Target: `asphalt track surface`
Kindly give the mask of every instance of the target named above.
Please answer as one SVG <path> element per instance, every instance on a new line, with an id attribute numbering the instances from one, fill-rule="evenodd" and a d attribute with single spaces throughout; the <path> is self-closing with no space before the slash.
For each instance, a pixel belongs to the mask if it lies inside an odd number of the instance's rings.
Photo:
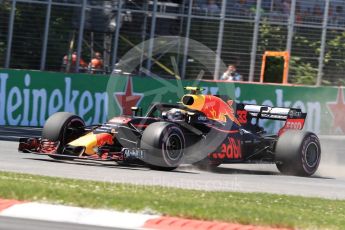
<path id="1" fill-rule="evenodd" d="M 249 165 L 241 164 L 223 165 L 213 172 L 201 171 L 189 165 L 179 167 L 178 169 L 171 172 L 164 172 L 151 170 L 144 167 L 127 167 L 119 166 L 113 162 L 60 161 L 53 160 L 48 157 L 29 154 L 17 153 L 18 144 L 16 141 L 19 136 L 40 135 L 40 129 L 29 130 L 5 127 L 0 127 L 0 170 L 5 171 L 69 178 L 84 179 L 99 181 L 112 182 L 131 183 L 134 190 L 136 185 L 156 185 L 190 189 L 195 189 L 213 191 L 267 192 L 266 193 L 297 195 L 311 197 L 318 197 L 334 199 L 345 199 L 345 138 L 341 136 L 325 136 L 321 137 L 322 154 L 322 160 L 317 174 L 312 177 L 308 178 L 281 175 L 273 164 L 265 165 Z"/>

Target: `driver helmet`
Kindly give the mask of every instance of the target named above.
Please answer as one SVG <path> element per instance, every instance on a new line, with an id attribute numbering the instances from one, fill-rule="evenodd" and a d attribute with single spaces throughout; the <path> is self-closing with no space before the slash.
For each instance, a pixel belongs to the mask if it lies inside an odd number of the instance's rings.
<path id="1" fill-rule="evenodd" d="M 186 111 L 181 109 L 175 108 L 173 108 L 168 111 L 167 110 L 166 116 L 168 119 L 173 120 L 184 120 L 186 113 Z"/>

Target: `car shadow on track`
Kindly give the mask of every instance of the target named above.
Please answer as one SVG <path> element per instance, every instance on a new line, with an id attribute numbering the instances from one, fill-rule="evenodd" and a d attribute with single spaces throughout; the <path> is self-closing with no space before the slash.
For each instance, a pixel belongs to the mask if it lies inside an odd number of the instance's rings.
<path id="1" fill-rule="evenodd" d="M 200 169 L 195 166 L 191 165 L 185 165 L 187 166 L 182 166 L 181 169 L 188 170 L 196 171 L 201 173 L 205 172 L 219 174 L 246 174 L 251 175 L 249 174 L 262 175 L 280 175 L 280 173 L 278 172 L 271 171 L 265 170 L 261 170 L 245 169 L 241 169 L 226 167 L 220 167 L 209 169 Z"/>
<path id="2" fill-rule="evenodd" d="M 143 171 L 154 171 L 147 167 L 140 165 L 118 165 L 117 163 L 113 162 L 97 162 L 93 161 L 73 160 L 74 161 L 66 160 L 45 159 L 43 159 L 28 157 L 29 158 L 24 158 L 26 159 L 44 162 L 58 163 L 63 164 L 78 165 L 82 166 L 97 167 L 107 168 L 122 169 L 130 170 Z M 200 174 L 197 172 L 192 172 L 183 170 L 175 169 L 177 170 L 169 171 L 164 171 L 164 173 L 177 173 L 196 174 Z"/>
<path id="3" fill-rule="evenodd" d="M 220 168 L 213 169 L 212 172 L 220 174 L 247 174 L 264 175 L 282 175 L 278 172 L 269 171 L 257 170 L 252 170 L 242 169 L 230 168 L 226 168 L 218 167 Z"/>
<path id="4" fill-rule="evenodd" d="M 280 173 L 280 172 L 256 170 L 235 169 L 233 168 L 221 168 L 221 167 L 211 171 L 213 172 L 221 174 L 238 174 L 257 175 L 274 176 L 278 176 L 285 177 L 283 176 L 290 177 L 295 177 L 297 176 L 285 175 Z M 334 179 L 336 178 L 317 176 L 319 175 L 314 175 L 310 177 L 304 177 L 302 178 L 321 179 L 325 179 L 329 180 Z M 300 176 L 299 178 L 301 178 Z"/>
<path id="5" fill-rule="evenodd" d="M 167 173 L 190 174 L 200 174 L 204 172 L 219 174 L 233 174 L 252 175 L 275 176 L 287 176 L 289 175 L 284 175 L 279 172 L 275 171 L 264 170 L 246 169 L 242 169 L 226 167 L 218 167 L 214 169 L 210 170 L 202 170 L 198 169 L 194 166 L 190 165 L 186 165 L 172 171 L 161 171 Z M 113 162 L 99 162 L 91 161 L 75 160 L 71 161 L 67 160 L 42 159 L 39 158 L 27 157 L 26 159 L 44 162 L 48 162 L 55 163 L 75 165 L 82 166 L 95 167 L 110 168 L 127 170 L 138 171 L 154 171 L 147 167 L 140 165 L 119 165 Z M 313 176 L 309 178 L 318 179 L 336 179 L 334 178 L 326 177 L 322 177 L 317 175 L 313 175 Z"/>
<path id="6" fill-rule="evenodd" d="M 235 174 L 250 175 L 254 175 L 273 176 L 280 176 L 285 177 L 283 176 L 290 177 L 292 176 L 290 175 L 284 175 L 277 171 L 272 171 L 263 169 L 259 170 L 255 169 L 244 169 L 232 168 L 228 166 L 229 167 L 218 167 L 211 170 L 206 170 L 196 169 L 199 170 L 201 172 L 209 172 L 219 174 Z M 336 178 L 327 177 L 323 177 L 318 175 L 314 175 L 308 178 L 315 179 L 324 179 L 331 180 Z M 189 168 L 193 167 L 194 166 L 190 166 Z M 305 177 L 303 178 L 307 178 L 309 177 Z"/>

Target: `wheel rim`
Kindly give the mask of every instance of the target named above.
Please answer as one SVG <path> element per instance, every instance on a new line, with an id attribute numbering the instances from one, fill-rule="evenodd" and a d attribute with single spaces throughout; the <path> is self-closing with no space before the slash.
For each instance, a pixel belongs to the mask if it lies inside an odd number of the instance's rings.
<path id="1" fill-rule="evenodd" d="M 65 142 L 67 143 L 71 141 L 72 138 L 73 140 L 73 134 L 74 134 L 72 130 L 70 129 L 82 127 L 85 125 L 78 119 L 73 119 L 67 123 L 64 129 L 63 134 L 63 140 L 67 140 Z"/>
<path id="2" fill-rule="evenodd" d="M 319 153 L 319 151 L 318 147 L 316 143 L 312 142 L 313 143 L 309 143 L 306 149 L 305 160 L 306 163 L 308 167 L 312 168 L 316 166 L 318 162 L 319 156 L 318 151 Z"/>
<path id="3" fill-rule="evenodd" d="M 169 136 L 166 142 L 165 150 L 166 154 L 166 155 L 169 159 L 174 161 L 179 159 L 183 150 L 182 151 L 183 146 L 182 145 L 182 141 L 180 137 L 176 134 L 173 134 Z"/>

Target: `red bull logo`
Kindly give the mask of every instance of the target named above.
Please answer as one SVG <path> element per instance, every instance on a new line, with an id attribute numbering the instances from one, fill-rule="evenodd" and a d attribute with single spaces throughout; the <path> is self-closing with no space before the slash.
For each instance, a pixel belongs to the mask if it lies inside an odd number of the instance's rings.
<path id="1" fill-rule="evenodd" d="M 89 155 L 92 155 L 96 153 L 95 150 L 96 147 L 100 147 L 105 145 L 108 144 L 110 145 L 113 144 L 113 138 L 112 134 L 106 133 L 92 134 L 94 133 L 89 133 L 69 143 L 69 145 L 76 146 L 81 146 L 85 147 L 85 153 Z"/>
<path id="2" fill-rule="evenodd" d="M 222 144 L 218 151 L 219 152 L 211 153 L 209 156 L 210 158 L 223 160 L 224 159 L 242 159 L 242 153 L 240 140 L 230 137 Z"/>
<path id="3" fill-rule="evenodd" d="M 232 107 L 233 101 L 231 100 L 224 102 L 222 99 L 212 95 L 201 95 L 187 94 L 182 98 L 182 102 L 186 107 L 203 112 L 209 119 L 225 122 L 227 121 L 227 117 L 232 121 L 239 125 L 240 125 L 240 123 L 235 116 L 234 111 Z"/>
<path id="4" fill-rule="evenodd" d="M 97 146 L 102 146 L 108 144 L 110 145 L 113 144 L 113 136 L 111 134 L 107 133 L 101 133 L 99 134 L 95 134 L 97 142 Z"/>

